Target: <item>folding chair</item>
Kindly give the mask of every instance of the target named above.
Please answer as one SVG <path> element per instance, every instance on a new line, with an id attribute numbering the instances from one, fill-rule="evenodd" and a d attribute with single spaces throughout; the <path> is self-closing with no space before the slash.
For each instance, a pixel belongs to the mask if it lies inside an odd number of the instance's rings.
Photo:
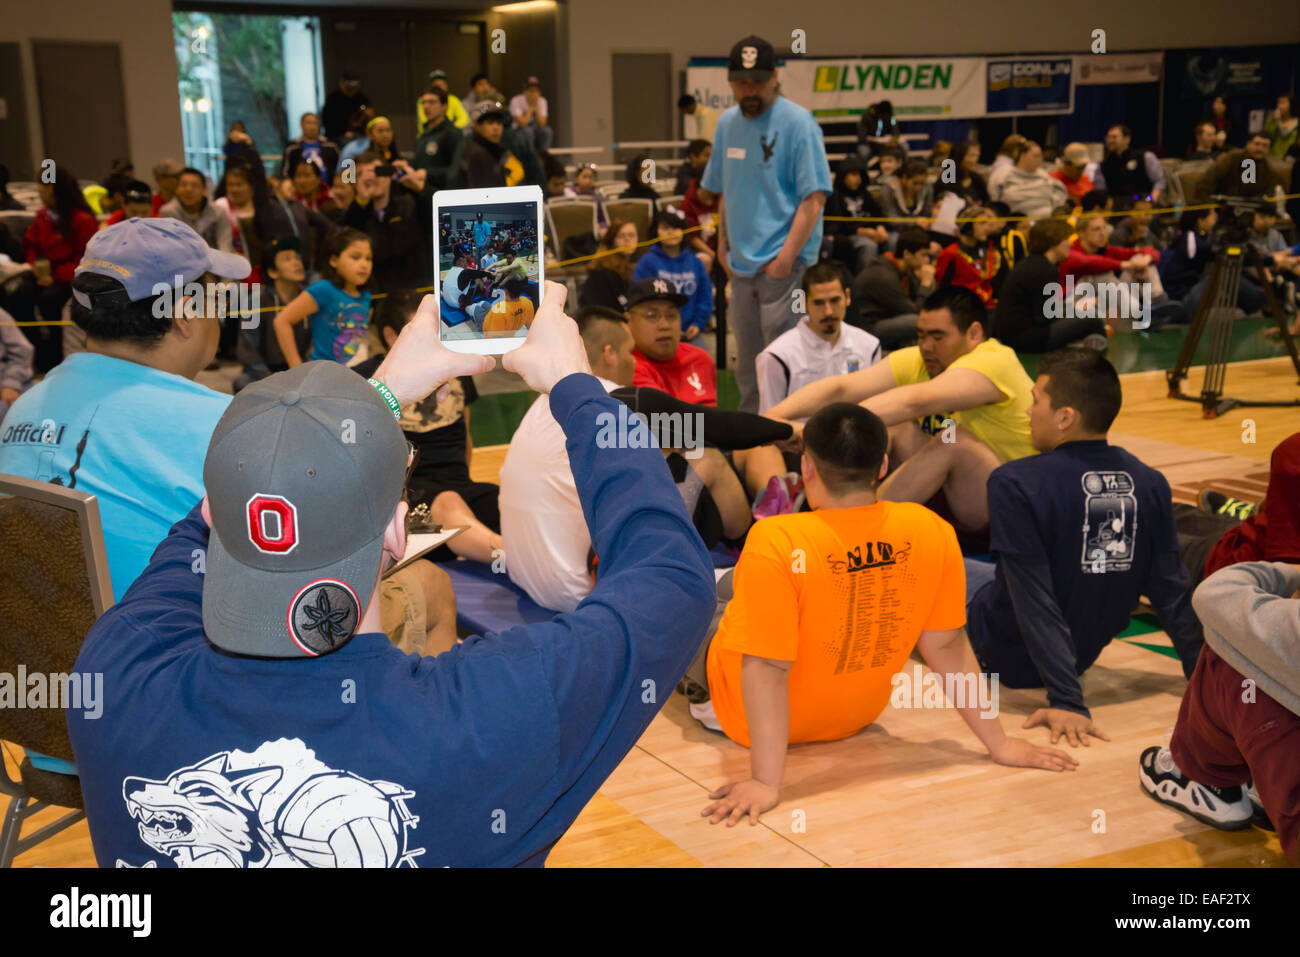
<path id="1" fill-rule="evenodd" d="M 607 221 L 612 223 L 616 218 L 630 221 L 637 227 L 638 235 L 642 241 L 652 238 L 651 233 L 654 207 L 651 198 L 627 198 L 606 201 L 605 206 Z"/>
<path id="2" fill-rule="evenodd" d="M 72 675 L 84 636 L 98 617 L 114 603 L 97 501 L 93 495 L 40 481 L 0 474 L 0 574 L 0 672 L 16 674 L 21 665 L 27 673 L 49 675 Z M 0 791 L 10 796 L 0 835 L 0 867 L 9 867 L 17 856 L 84 818 L 84 805 L 78 776 L 36 768 L 25 755 L 14 781 L 0 760 Z M 62 702 L 48 701 L 45 708 L 0 708 L 0 739 L 60 760 L 73 761 Z M 63 807 L 75 810 L 21 838 L 23 822 L 48 807 Z"/>

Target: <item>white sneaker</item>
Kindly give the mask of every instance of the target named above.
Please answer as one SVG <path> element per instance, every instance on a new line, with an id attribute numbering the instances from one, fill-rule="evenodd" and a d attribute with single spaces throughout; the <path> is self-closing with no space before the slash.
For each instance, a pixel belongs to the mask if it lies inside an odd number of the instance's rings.
<path id="1" fill-rule="evenodd" d="M 1154 746 L 1143 751 L 1139 761 L 1139 782 L 1143 790 L 1157 801 L 1185 812 L 1205 824 L 1222 830 L 1239 830 L 1250 826 L 1254 813 L 1250 800 L 1244 796 L 1242 787 L 1213 787 L 1189 779 L 1179 769 L 1169 748 Z"/>

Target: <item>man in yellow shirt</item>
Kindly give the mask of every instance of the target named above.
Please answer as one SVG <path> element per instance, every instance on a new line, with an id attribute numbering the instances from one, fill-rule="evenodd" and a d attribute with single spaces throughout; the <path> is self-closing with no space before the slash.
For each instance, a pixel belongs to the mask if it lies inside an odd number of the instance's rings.
<path id="1" fill-rule="evenodd" d="M 445 71 L 436 68 L 429 75 L 429 84 L 431 88 L 440 88 L 446 96 L 446 119 L 459 129 L 464 130 L 469 124 L 469 118 L 468 113 L 458 97 L 450 93 Z M 417 101 L 417 118 L 418 122 L 417 135 L 422 135 L 428 120 L 424 110 L 422 101 Z"/>
<path id="2" fill-rule="evenodd" d="M 943 490 L 956 525 L 974 533 L 988 528 L 987 481 L 991 472 L 1004 462 L 1034 454 L 1027 416 L 1033 385 L 1014 351 L 986 335 L 986 309 L 972 290 L 954 286 L 935 291 L 923 304 L 918 323 L 918 345 L 892 352 L 886 361 L 856 372 L 826 378 L 802 388 L 767 411 L 768 418 L 799 420 L 834 402 L 857 402 L 878 415 L 890 429 L 889 458 L 897 467 L 879 489 L 882 500 L 926 503 Z"/>

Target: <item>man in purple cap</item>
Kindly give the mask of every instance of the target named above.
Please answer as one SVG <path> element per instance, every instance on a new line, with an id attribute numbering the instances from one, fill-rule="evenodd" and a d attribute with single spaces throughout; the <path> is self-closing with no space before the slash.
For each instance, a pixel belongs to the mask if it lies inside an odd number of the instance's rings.
<path id="1" fill-rule="evenodd" d="M 541 86 L 539 78 L 535 76 L 529 76 L 526 81 L 523 92 L 512 97 L 508 106 L 516 127 L 527 131 L 536 149 L 540 152 L 548 151 L 553 140 L 553 129 L 548 125 L 549 111 L 547 100 L 540 94 Z"/>
<path id="2" fill-rule="evenodd" d="M 736 372 L 743 411 L 757 412 L 759 400 L 755 368 L 756 357 L 766 345 L 797 324 L 802 315 L 793 307 L 804 269 L 816 263 L 823 232 L 822 211 L 832 186 L 821 130 L 809 111 L 780 96 L 773 47 L 763 39 L 752 35 L 737 42 L 730 53 L 729 80 L 737 104 L 723 113 L 714 136 L 712 155 L 699 184 L 700 197 L 707 203 L 721 195 L 718 259 L 731 280 L 730 313 L 739 351 Z"/>
<path id="3" fill-rule="evenodd" d="M 698 649 L 716 605 L 713 569 L 660 452 L 640 423 L 618 448 L 600 441 L 603 420 L 617 416 L 619 405 L 592 374 L 576 324 L 563 313 L 565 287 L 550 283 L 526 342 L 502 361 L 532 389 L 550 395 L 550 413 L 566 434 L 568 455 L 601 566 L 594 592 L 571 613 L 466 641 L 436 658 L 404 656 L 383 636 L 376 597 L 381 574 L 405 549 L 407 446 L 394 414 L 455 377 L 491 369 L 491 357 L 452 353 L 439 343 L 437 299 L 428 295 L 369 382 L 333 362 L 311 362 L 252 384 L 235 397 L 212 438 L 203 470 L 207 496 L 171 532 L 126 598 L 100 618 L 85 640 L 75 668 L 104 675 L 102 717 L 68 712 L 94 851 L 102 867 L 403 867 L 538 865 L 642 734 Z M 206 573 L 194 571 L 195 553 L 206 554 Z"/>

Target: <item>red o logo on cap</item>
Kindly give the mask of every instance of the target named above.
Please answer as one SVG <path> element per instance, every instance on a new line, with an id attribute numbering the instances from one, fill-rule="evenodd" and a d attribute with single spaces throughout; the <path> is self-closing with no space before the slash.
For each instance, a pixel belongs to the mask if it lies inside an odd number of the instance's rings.
<path id="1" fill-rule="evenodd" d="M 247 504 L 248 533 L 250 541 L 263 553 L 284 554 L 293 550 L 298 545 L 296 522 L 296 507 L 281 495 L 259 494 L 251 497 Z"/>

